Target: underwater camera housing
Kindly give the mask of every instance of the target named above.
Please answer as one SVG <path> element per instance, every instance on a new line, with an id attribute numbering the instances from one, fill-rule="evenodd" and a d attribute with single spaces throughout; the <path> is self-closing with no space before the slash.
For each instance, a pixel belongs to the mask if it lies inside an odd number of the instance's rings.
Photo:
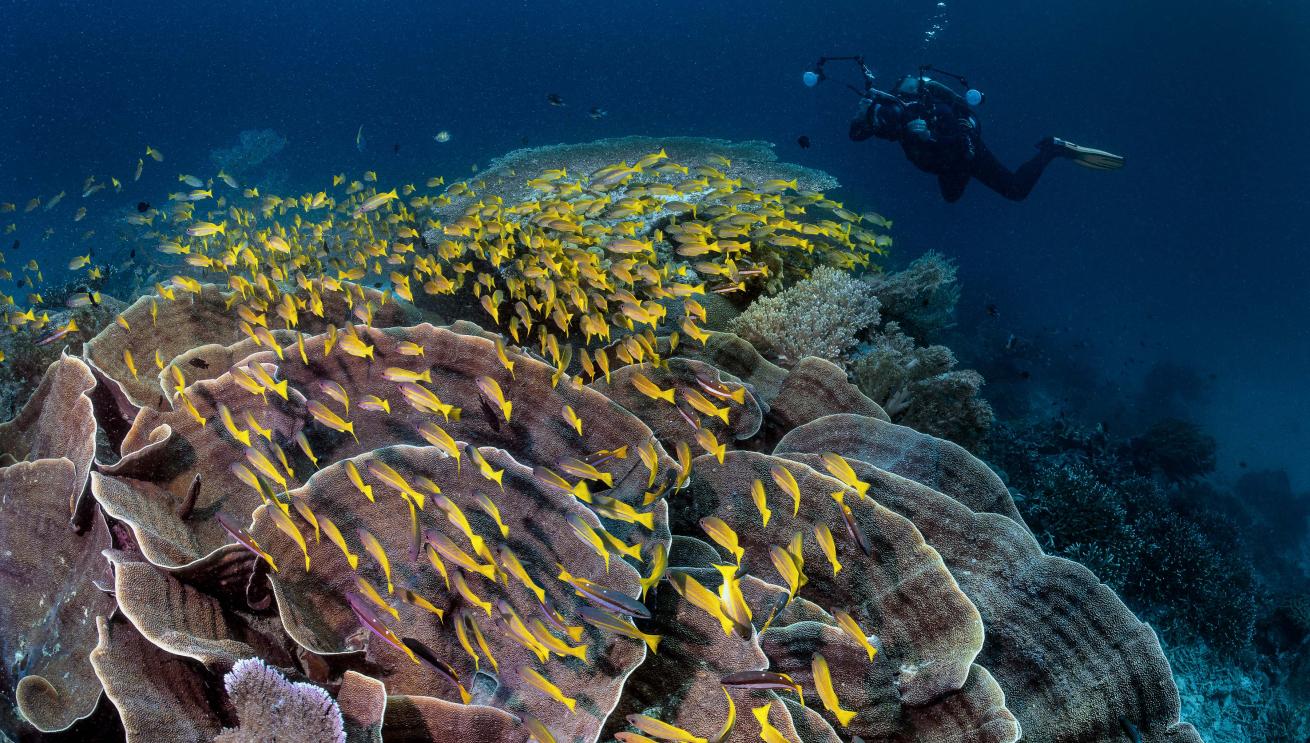
<path id="1" fill-rule="evenodd" d="M 953 79 L 966 89 L 962 97 L 970 107 L 976 107 L 985 101 L 985 94 L 979 90 L 970 86 L 966 78 L 962 76 L 936 67 L 929 64 L 918 67 L 918 75 L 921 80 L 925 78 L 925 72 L 932 72 Z"/>
<path id="2" fill-rule="evenodd" d="M 864 80 L 864 88 L 860 89 L 849 83 L 845 86 L 862 97 L 867 97 L 873 89 L 874 73 L 868 68 L 862 55 L 849 55 L 847 56 L 821 56 L 810 69 L 806 70 L 802 75 L 802 82 L 807 87 L 814 87 L 824 80 L 828 79 L 824 69 L 827 62 L 834 61 L 853 61 L 859 66 Z"/>
<path id="3" fill-rule="evenodd" d="M 877 92 L 873 86 L 875 75 L 868 67 L 862 55 L 849 55 L 847 56 L 821 56 L 810 69 L 803 72 L 802 83 L 807 87 L 813 88 L 823 81 L 828 79 L 825 69 L 826 62 L 835 61 L 853 61 L 859 66 L 864 84 L 863 90 L 847 82 L 846 87 L 864 98 L 871 97 L 873 93 Z M 917 76 L 922 81 L 927 79 L 925 73 L 930 72 L 952 79 L 965 88 L 963 98 L 969 107 L 976 107 L 985 102 L 985 93 L 971 86 L 963 76 L 940 69 L 931 64 L 919 65 Z"/>

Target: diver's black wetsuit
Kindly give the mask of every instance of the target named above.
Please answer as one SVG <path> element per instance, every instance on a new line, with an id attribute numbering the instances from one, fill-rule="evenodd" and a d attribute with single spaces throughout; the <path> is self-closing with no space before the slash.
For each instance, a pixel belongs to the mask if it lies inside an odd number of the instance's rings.
<path id="1" fill-rule="evenodd" d="M 948 202 L 955 202 L 961 197 L 970 179 L 975 178 L 994 191 L 1008 199 L 1020 201 L 1026 198 L 1046 167 L 1059 154 L 1055 148 L 1042 147 L 1037 155 L 1012 172 L 1001 163 L 983 144 L 978 123 L 967 103 L 956 92 L 936 81 L 924 80 L 919 83 L 919 94 L 903 99 L 877 92 L 851 123 L 849 136 L 858 142 L 873 137 L 900 142 L 908 159 L 921 170 L 937 175 L 942 196 Z M 908 128 L 916 119 L 926 123 L 928 136 L 921 136 Z"/>

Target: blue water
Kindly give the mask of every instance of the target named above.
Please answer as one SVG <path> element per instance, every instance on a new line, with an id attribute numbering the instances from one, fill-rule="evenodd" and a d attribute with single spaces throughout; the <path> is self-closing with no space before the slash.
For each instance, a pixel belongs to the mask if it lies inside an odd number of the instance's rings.
<path id="1" fill-rule="evenodd" d="M 318 189 L 334 172 L 376 168 L 385 183 L 437 174 L 457 177 L 515 147 L 627 134 L 688 134 L 776 141 L 781 157 L 832 171 L 843 183 L 845 200 L 893 217 L 901 257 L 936 248 L 958 259 L 964 284 L 963 323 L 994 303 L 1006 333 L 1049 340 L 1129 396 L 1157 360 L 1178 362 L 1213 380 L 1207 399 L 1190 412 L 1220 438 L 1220 469 L 1287 467 L 1299 488 L 1310 484 L 1309 315 L 1303 300 L 1310 273 L 1304 214 L 1310 207 L 1310 146 L 1307 142 L 1310 10 L 1290 2 L 1053 2 L 899 2 L 423 2 L 331 3 L 285 0 L 277 3 L 7 2 L 0 14 L 0 201 L 71 191 L 59 212 L 29 214 L 16 238 L 58 258 L 80 252 L 66 223 L 87 174 L 116 175 L 128 184 L 122 195 L 99 194 L 96 205 L 162 201 L 181 171 L 210 176 L 209 150 L 232 145 L 241 130 L 273 128 L 290 141 L 278 160 L 292 190 Z M 835 84 L 805 89 L 799 72 L 824 54 L 865 53 L 885 84 L 922 61 L 963 72 L 989 95 L 981 111 L 986 141 L 1005 160 L 1017 165 L 1040 136 L 1054 134 L 1127 154 L 1130 166 L 1112 175 L 1055 163 L 1027 203 L 1009 204 L 975 184 L 960 204 L 943 204 L 932 180 L 906 163 L 896 145 L 845 139 L 855 98 Z M 168 159 L 133 185 L 130 172 L 148 142 Z M 31 228 L 46 217 L 62 225 L 47 243 Z M 357 152 L 354 134 L 362 124 L 367 146 Z M 548 106 L 546 94 L 557 93 L 568 106 Z M 446 145 L 431 138 L 443 128 L 453 135 Z M 598 121 L 586 114 L 595 105 L 609 112 Z M 802 133 L 814 142 L 807 151 L 794 144 Z"/>

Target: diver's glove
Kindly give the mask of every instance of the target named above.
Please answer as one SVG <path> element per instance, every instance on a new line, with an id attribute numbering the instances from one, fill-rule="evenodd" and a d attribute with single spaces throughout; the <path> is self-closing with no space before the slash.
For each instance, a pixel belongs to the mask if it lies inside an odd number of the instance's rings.
<path id="1" fill-rule="evenodd" d="M 932 135 L 929 129 L 926 121 L 920 118 L 916 118 L 906 124 L 907 131 L 919 139 L 927 141 L 932 139 Z"/>

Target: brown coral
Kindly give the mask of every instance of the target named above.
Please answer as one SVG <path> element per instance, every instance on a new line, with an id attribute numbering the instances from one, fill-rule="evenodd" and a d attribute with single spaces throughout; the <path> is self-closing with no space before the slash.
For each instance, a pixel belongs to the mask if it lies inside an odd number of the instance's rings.
<path id="1" fill-rule="evenodd" d="M 416 310 L 354 285 L 325 295 L 322 315 L 312 311 L 316 279 L 283 296 L 288 317 L 304 301 L 300 328 L 256 332 L 264 300 L 242 292 L 246 329 L 226 309 L 236 296 L 211 285 L 169 303 L 147 296 L 86 348 L 92 367 L 68 358 L 52 366 L 32 408 L 7 428 L 0 543 L 18 554 L 18 572 L 0 574 L 15 602 L 1 608 L 6 660 L 19 645 L 29 666 L 0 676 L 5 732 L 27 737 L 89 715 L 103 689 L 130 741 L 270 736 L 266 697 L 310 700 L 300 733 L 339 737 L 360 740 L 526 740 L 548 729 L 560 740 L 588 741 L 661 722 L 724 741 L 758 740 L 763 719 L 789 740 L 1013 743 L 1018 739 L 1114 742 L 1126 720 L 1148 741 L 1192 741 L 1155 636 L 1085 570 L 1040 552 L 997 476 L 961 447 L 902 424 L 849 381 L 843 368 L 810 352 L 841 358 L 876 317 L 875 305 L 836 271 L 819 270 L 787 299 L 823 299 L 811 321 L 754 336 L 787 363 L 776 366 L 738 335 L 645 339 L 642 362 L 582 376 L 537 333 L 523 346 L 481 326 L 416 324 Z M 547 164 L 556 151 L 524 151 L 497 166 L 496 187 L 517 202 L 527 188 L 508 171 Z M 786 172 L 756 145 L 734 150 L 733 178 Z M 598 167 L 615 156 L 612 146 L 569 150 L 570 166 Z M 97 422 L 122 459 L 92 466 Z M 253 694 L 219 686 L 234 669 L 262 680 Z M 477 199 L 469 195 L 451 207 L 462 216 Z M 838 701 L 826 699 L 825 666 Z"/>
<path id="2" fill-rule="evenodd" d="M 109 574 L 99 552 L 110 546 L 108 527 L 96 511 L 86 509 L 70 527 L 70 518 L 81 498 L 95 451 L 95 422 L 87 392 L 96 384 L 84 363 L 65 356 L 51 365 L 30 401 L 16 419 L 0 427 L 0 445 L 11 463 L 0 468 L 0 554 L 6 566 L 0 573 L 0 593 L 7 597 L 0 605 L 0 643 L 6 663 L 0 678 L 0 719 L 6 730 L 23 730 L 22 718 L 40 731 L 61 731 L 92 712 L 100 695 L 100 686 L 86 657 L 96 642 L 95 617 L 111 613 L 115 602 L 96 585 L 107 585 Z"/>

